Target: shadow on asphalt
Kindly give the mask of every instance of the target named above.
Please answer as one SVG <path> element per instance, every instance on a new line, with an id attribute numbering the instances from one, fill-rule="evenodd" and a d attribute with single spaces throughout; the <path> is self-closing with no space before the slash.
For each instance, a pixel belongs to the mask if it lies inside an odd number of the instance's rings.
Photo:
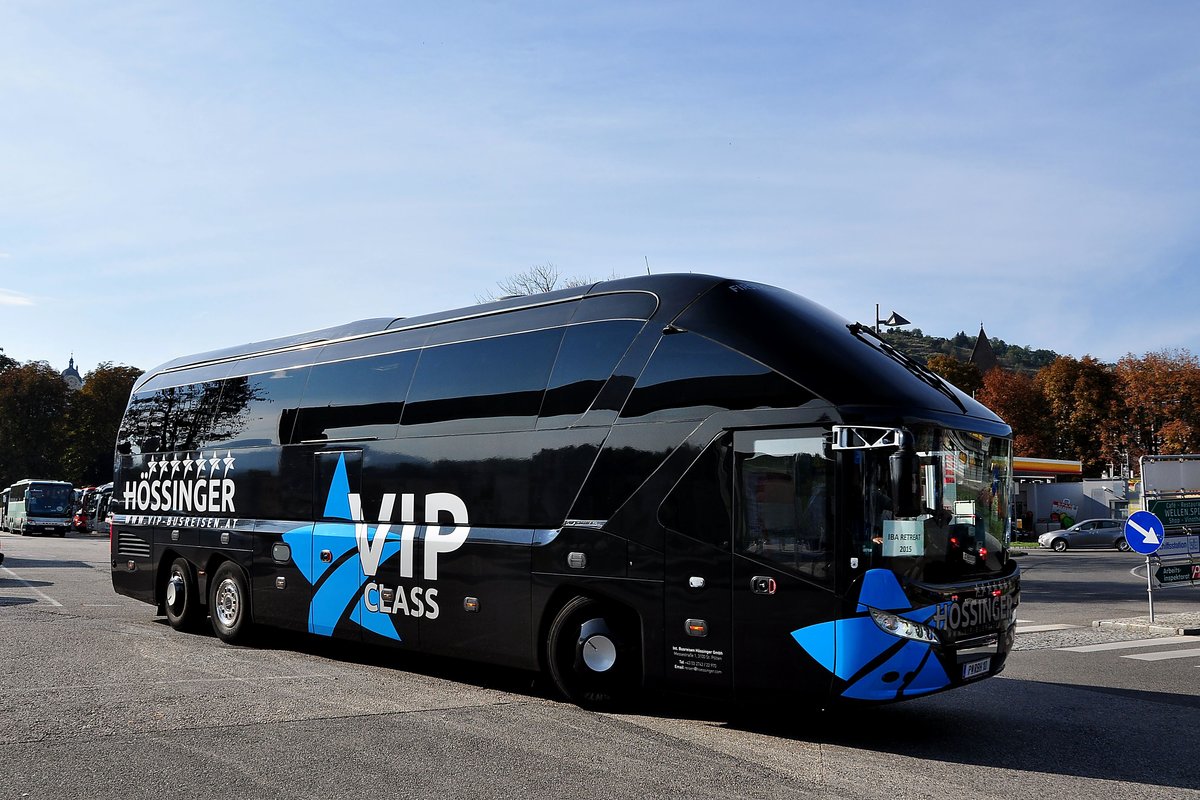
<path id="1" fill-rule="evenodd" d="M 1154 731 L 1154 718 L 1189 718 L 1200 709 L 1200 696 L 997 678 L 944 694 L 883 706 L 835 705 L 824 707 L 778 699 L 769 702 L 717 701 L 650 691 L 611 711 L 620 714 L 695 721 L 766 736 L 874 752 L 881 756 L 926 759 L 967 767 L 983 767 L 1200 790 L 1200 773 L 1191 757 L 1179 751 L 1174 759 Z M 344 663 L 398 670 L 535 699 L 563 702 L 548 679 L 530 672 L 441 657 L 318 638 L 284 631 L 264 630 L 248 649 L 284 649 Z M 206 624 L 197 635 L 214 637 Z M 1113 709 L 1109 715 L 1095 711 L 1107 705 Z"/>
<path id="2" fill-rule="evenodd" d="M 788 716 L 751 718 L 741 713 L 723 726 L 776 737 L 871 751 L 883 757 L 898 756 L 973 767 L 995 768 L 1186 789 L 1200 789 L 1200 773 L 1192 756 L 1156 736 L 1156 722 L 1171 718 L 1178 731 L 1178 720 L 1191 718 L 1200 707 L 1200 696 L 1008 679 L 995 679 L 967 689 L 893 705 L 870 707 L 836 707 Z M 983 703 L 962 702 L 973 694 Z M 1097 712 L 1108 706 L 1112 713 Z"/>
<path id="3" fill-rule="evenodd" d="M 51 568 L 74 569 L 96 569 L 96 565 L 82 561 L 68 561 L 49 559 L 34 559 L 17 557 L 7 554 L 3 566 L 16 569 L 23 568 Z"/>
<path id="4" fill-rule="evenodd" d="M 0 589 L 13 588 L 43 588 L 53 586 L 53 582 L 46 581 L 17 579 L 7 578 L 0 578 Z"/>

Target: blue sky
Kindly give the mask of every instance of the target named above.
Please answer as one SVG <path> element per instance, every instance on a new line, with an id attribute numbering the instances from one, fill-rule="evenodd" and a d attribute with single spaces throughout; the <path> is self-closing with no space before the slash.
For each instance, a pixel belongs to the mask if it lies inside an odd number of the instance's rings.
<path id="1" fill-rule="evenodd" d="M 61 370 L 72 352 L 84 372 L 103 360 L 146 368 L 180 355 L 377 316 L 411 316 L 470 304 L 504 277 L 550 261 L 569 277 L 691 270 L 765 282 L 804 294 L 848 318 L 871 322 L 876 306 L 897 310 L 928 334 L 986 331 L 1007 341 L 1108 360 L 1170 347 L 1200 352 L 1200 6 L 1190 3 L 461 3 L 9 2 L 0 5 L 0 347 L 17 360 L 48 360 Z"/>

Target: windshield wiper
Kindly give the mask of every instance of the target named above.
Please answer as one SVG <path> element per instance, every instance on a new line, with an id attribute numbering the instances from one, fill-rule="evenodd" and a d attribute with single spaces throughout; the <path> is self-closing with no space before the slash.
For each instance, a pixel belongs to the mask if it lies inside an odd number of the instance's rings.
<path id="1" fill-rule="evenodd" d="M 963 413 L 967 413 L 967 409 L 948 382 L 943 378 L 915 359 L 902 352 L 889 343 L 877 332 L 872 327 L 859 323 L 851 323 L 847 326 L 854 335 L 865 341 L 864 333 L 869 336 L 880 350 L 908 369 L 911 373 L 930 386 L 946 396 L 959 407 Z"/>

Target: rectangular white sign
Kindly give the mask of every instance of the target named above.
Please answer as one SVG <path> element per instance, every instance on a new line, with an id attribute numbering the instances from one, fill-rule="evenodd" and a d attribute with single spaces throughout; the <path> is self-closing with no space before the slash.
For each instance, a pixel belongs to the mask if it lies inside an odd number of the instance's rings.
<path id="1" fill-rule="evenodd" d="M 1191 535 L 1189 536 L 1167 536 L 1158 550 L 1155 554 L 1160 557 L 1172 557 L 1194 555 L 1200 555 L 1200 535 Z"/>
<path id="2" fill-rule="evenodd" d="M 888 520 L 884 519 L 883 524 L 883 553 L 884 557 L 907 556 L 922 556 L 924 552 L 924 520 Z"/>

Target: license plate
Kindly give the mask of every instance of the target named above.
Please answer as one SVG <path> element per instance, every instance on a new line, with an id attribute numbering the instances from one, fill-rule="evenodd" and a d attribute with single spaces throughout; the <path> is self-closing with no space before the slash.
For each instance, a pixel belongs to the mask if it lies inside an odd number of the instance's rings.
<path id="1" fill-rule="evenodd" d="M 52 526 L 44 526 L 43 529 L 44 532 L 55 532 L 56 529 Z"/>
<path id="2" fill-rule="evenodd" d="M 983 659 L 967 663 L 963 665 L 963 679 L 967 680 L 987 674 L 990 668 L 990 658 Z"/>

